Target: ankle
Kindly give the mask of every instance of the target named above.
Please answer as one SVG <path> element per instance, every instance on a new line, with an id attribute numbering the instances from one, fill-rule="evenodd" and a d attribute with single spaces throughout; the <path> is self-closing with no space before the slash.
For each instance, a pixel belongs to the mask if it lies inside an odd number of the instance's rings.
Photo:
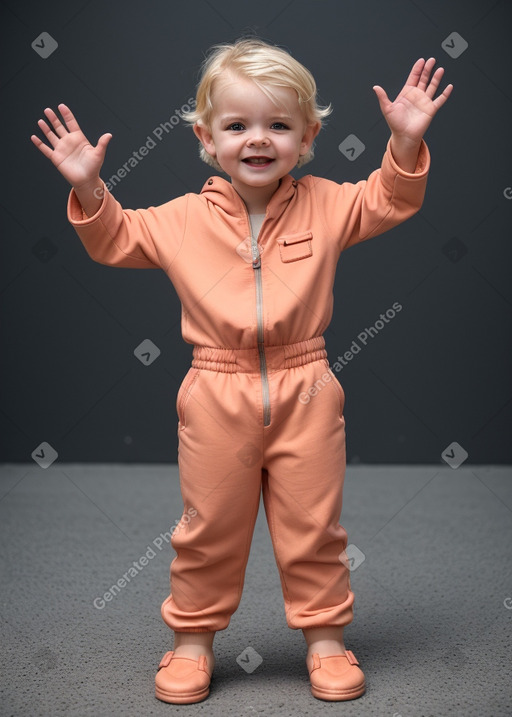
<path id="1" fill-rule="evenodd" d="M 197 632 L 193 633 L 179 632 L 174 632 L 174 650 L 188 646 L 197 647 L 213 652 L 213 643 L 215 635 L 215 632 Z"/>
<path id="2" fill-rule="evenodd" d="M 346 650 L 343 640 L 319 640 L 309 644 L 307 653 L 310 657 L 313 653 L 318 653 L 320 657 L 326 657 L 334 655 L 345 654 Z"/>
<path id="3" fill-rule="evenodd" d="M 343 627 L 335 626 L 332 627 L 328 626 L 326 627 L 314 628 L 302 630 L 308 646 L 308 656 L 316 652 L 322 657 L 337 654 L 344 654 L 346 649 L 344 644 L 343 633 Z"/>

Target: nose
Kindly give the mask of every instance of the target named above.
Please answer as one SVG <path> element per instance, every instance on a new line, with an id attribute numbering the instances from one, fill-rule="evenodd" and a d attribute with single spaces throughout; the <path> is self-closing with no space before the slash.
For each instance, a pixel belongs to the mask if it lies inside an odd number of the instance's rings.
<path id="1" fill-rule="evenodd" d="M 247 146 L 268 146 L 270 140 L 266 135 L 263 129 L 255 128 L 251 134 L 251 135 L 247 140 Z"/>

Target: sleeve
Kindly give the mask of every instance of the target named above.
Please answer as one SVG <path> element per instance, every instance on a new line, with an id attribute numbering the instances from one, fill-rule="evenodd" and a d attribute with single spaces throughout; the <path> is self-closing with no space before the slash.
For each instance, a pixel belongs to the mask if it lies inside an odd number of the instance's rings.
<path id="1" fill-rule="evenodd" d="M 96 214 L 90 217 L 86 215 L 73 189 L 68 198 L 67 212 L 68 220 L 75 229 L 87 252 L 94 261 L 109 266 L 127 268 L 158 268 L 167 269 L 179 251 L 184 234 L 187 214 L 188 194 L 177 198 L 161 206 L 134 210 L 124 209 L 104 185 L 104 193 L 102 203 Z"/>
<path id="2" fill-rule="evenodd" d="M 419 151 L 415 172 L 409 173 L 402 170 L 393 158 L 389 140 L 382 161 L 381 167 L 373 172 L 368 178 L 355 184 L 347 183 L 339 184 L 329 181 L 324 190 L 317 191 L 317 201 L 331 233 L 339 243 L 340 252 L 357 243 L 376 236 L 399 224 L 412 216 L 421 208 L 426 190 L 427 177 L 430 166 L 430 155 L 426 143 L 422 140 Z"/>

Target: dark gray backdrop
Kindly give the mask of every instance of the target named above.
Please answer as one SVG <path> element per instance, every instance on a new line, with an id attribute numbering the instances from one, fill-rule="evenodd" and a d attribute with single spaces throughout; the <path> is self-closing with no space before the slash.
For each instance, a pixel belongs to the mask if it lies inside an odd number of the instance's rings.
<path id="1" fill-rule="evenodd" d="M 425 136 L 433 159 L 425 203 L 419 214 L 401 226 L 342 254 L 336 279 L 334 320 L 325 335 L 331 364 L 357 341 L 362 350 L 337 374 L 345 390 L 348 462 L 357 463 L 440 463 L 444 455 L 467 455 L 467 463 L 510 463 L 511 455 L 510 325 L 512 301 L 510 274 L 510 215 L 512 207 L 511 132 L 511 3 L 507 0 L 364 0 L 357 2 L 326 0 L 205 1 L 190 3 L 81 0 L 44 3 L 7 1 L 2 3 L 2 155 L 4 174 L 0 201 L 3 230 L 0 285 L 2 334 L 0 427 L 3 462 L 29 462 L 45 441 L 57 452 L 59 460 L 71 462 L 175 462 L 177 457 L 175 396 L 191 359 L 192 347 L 183 342 L 180 331 L 180 303 L 163 271 L 115 269 L 92 263 L 66 218 L 67 183 L 29 141 L 44 108 L 64 101 L 72 108 L 91 142 L 106 130 L 113 133 L 102 175 L 107 180 L 195 91 L 199 66 L 209 46 L 252 32 L 285 47 L 314 73 L 323 103 L 333 102 L 334 112 L 318 138 L 315 160 L 294 175 L 315 174 L 340 182 L 361 180 L 379 165 L 389 133 L 371 86 L 380 83 L 394 100 L 416 58 L 435 56 L 456 88 Z M 156 205 L 189 191 L 198 192 L 213 170 L 199 160 L 193 131 L 181 123 L 174 125 L 113 191 L 126 209 Z M 404 308 L 364 347 L 359 336 L 396 302 Z M 150 366 L 142 365 L 133 350 L 147 338 L 162 352 Z M 365 144 L 365 151 L 352 162 L 337 147 L 351 133 Z"/>

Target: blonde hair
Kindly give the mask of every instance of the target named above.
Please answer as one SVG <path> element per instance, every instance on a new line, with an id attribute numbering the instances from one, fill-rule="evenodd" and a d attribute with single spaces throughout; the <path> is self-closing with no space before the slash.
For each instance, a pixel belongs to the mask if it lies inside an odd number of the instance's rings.
<path id="1" fill-rule="evenodd" d="M 215 81 L 228 70 L 244 78 L 250 79 L 275 102 L 275 100 L 268 86 L 286 87 L 294 89 L 297 93 L 300 107 L 307 125 L 321 121 L 333 111 L 330 105 L 323 107 L 317 104 L 317 88 L 312 73 L 286 51 L 259 38 L 240 38 L 232 44 L 224 43 L 212 46 L 202 65 L 200 80 L 197 88 L 195 109 L 181 114 L 183 120 L 192 126 L 197 122 L 210 129 L 213 110 L 212 96 Z M 218 170 L 223 171 L 216 159 L 207 152 L 199 142 L 199 155 L 203 161 Z M 297 168 L 314 159 L 314 142 L 308 152 L 298 158 Z"/>

